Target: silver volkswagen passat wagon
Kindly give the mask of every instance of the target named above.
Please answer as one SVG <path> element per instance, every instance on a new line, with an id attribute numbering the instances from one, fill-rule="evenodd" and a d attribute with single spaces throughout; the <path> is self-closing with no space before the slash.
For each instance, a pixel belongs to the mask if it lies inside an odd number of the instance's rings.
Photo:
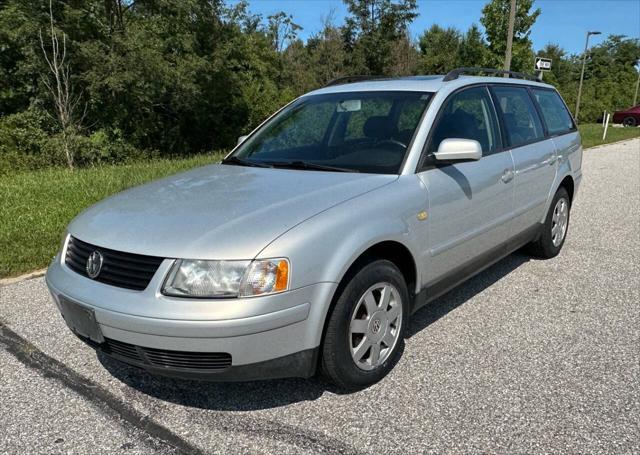
<path id="1" fill-rule="evenodd" d="M 413 311 L 524 245 L 537 257 L 550 258 L 558 254 L 566 238 L 570 211 L 581 177 L 581 142 L 574 121 L 554 87 L 513 73 L 511 78 L 465 76 L 466 68 L 445 75 L 357 81 L 342 80 L 293 100 L 250 134 L 220 163 L 195 169 L 124 191 L 89 208 L 71 222 L 60 251 L 48 269 L 46 281 L 63 318 L 74 333 L 91 346 L 123 362 L 163 375 L 216 380 L 248 380 L 285 377 L 309 377 L 319 371 L 343 389 L 369 386 L 387 374 L 398 359 Z"/>

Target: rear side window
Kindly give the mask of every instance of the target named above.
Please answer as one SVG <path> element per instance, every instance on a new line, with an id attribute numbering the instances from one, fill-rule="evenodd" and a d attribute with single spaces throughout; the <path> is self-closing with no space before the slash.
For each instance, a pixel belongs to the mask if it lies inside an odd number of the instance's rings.
<path id="1" fill-rule="evenodd" d="M 527 89 L 519 87 L 499 87 L 497 86 L 492 89 L 496 98 L 497 106 L 501 113 L 506 131 L 508 146 L 515 147 L 529 143 L 544 138 L 544 133 L 543 128 L 535 107 Z"/>
<path id="2" fill-rule="evenodd" d="M 553 135 L 565 133 L 574 130 L 574 124 L 572 118 L 567 109 L 564 103 L 557 92 L 551 90 L 533 89 L 532 91 L 536 100 L 538 103 L 549 134 Z"/>

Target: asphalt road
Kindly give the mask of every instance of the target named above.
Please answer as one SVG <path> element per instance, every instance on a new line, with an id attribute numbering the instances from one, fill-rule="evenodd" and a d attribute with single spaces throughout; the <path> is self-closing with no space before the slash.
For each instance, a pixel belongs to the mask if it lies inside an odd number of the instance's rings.
<path id="1" fill-rule="evenodd" d="M 0 288 L 0 452 L 15 453 L 185 453 L 352 453 L 499 452 L 640 453 L 640 139 L 585 151 L 583 183 L 574 206 L 567 242 L 560 256 L 550 261 L 532 260 L 521 254 L 514 254 L 417 313 L 400 363 L 386 379 L 369 389 L 353 394 L 340 394 L 320 380 L 287 380 L 234 384 L 199 383 L 157 378 L 97 355 L 70 334 L 49 298 L 43 279 L 34 279 Z"/>

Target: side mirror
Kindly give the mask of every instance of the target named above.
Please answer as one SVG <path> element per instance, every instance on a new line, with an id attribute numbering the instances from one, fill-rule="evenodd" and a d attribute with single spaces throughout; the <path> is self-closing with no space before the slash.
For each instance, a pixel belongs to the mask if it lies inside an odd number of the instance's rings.
<path id="1" fill-rule="evenodd" d="M 237 141 L 237 145 L 239 145 L 243 142 L 248 138 L 248 135 L 242 135 L 244 136 L 240 136 Z"/>
<path id="2" fill-rule="evenodd" d="M 437 151 L 434 155 L 435 159 L 439 161 L 460 161 L 479 160 L 482 156 L 482 148 L 479 142 L 475 140 L 467 139 L 449 138 L 451 139 L 444 139 L 440 144 Z"/>

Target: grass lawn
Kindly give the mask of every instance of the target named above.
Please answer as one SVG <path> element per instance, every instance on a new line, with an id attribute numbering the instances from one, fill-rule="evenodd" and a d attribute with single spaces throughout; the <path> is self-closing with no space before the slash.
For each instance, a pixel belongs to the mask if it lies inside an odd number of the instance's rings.
<path id="1" fill-rule="evenodd" d="M 583 124 L 578 126 L 582 137 L 582 143 L 585 148 L 592 147 L 604 144 L 633 138 L 640 137 L 640 127 L 631 128 L 614 127 L 610 124 L 607 133 L 606 141 L 602 141 L 602 136 L 604 132 L 604 127 L 600 124 Z"/>
<path id="2" fill-rule="evenodd" d="M 59 246 L 61 236 L 70 220 L 86 207 L 114 193 L 138 184 L 196 166 L 207 164 L 219 160 L 221 155 L 210 154 L 188 159 L 158 160 L 125 165 L 103 166 L 73 171 L 54 169 L 0 176 L 0 278 L 14 276 L 46 267 Z M 602 144 L 602 126 L 597 124 L 580 125 L 584 147 L 590 147 Z M 606 143 L 640 136 L 640 128 L 613 128 L 609 127 Z"/>
<path id="3" fill-rule="evenodd" d="M 220 159 L 220 155 L 209 154 L 187 159 L 161 160 L 124 165 L 103 166 L 72 171 L 64 169 L 53 169 L 0 176 L 0 278 L 14 276 L 46 267 L 58 248 L 66 226 L 72 218 L 85 208 L 109 195 L 130 187 L 189 168 L 214 162 Z"/>

